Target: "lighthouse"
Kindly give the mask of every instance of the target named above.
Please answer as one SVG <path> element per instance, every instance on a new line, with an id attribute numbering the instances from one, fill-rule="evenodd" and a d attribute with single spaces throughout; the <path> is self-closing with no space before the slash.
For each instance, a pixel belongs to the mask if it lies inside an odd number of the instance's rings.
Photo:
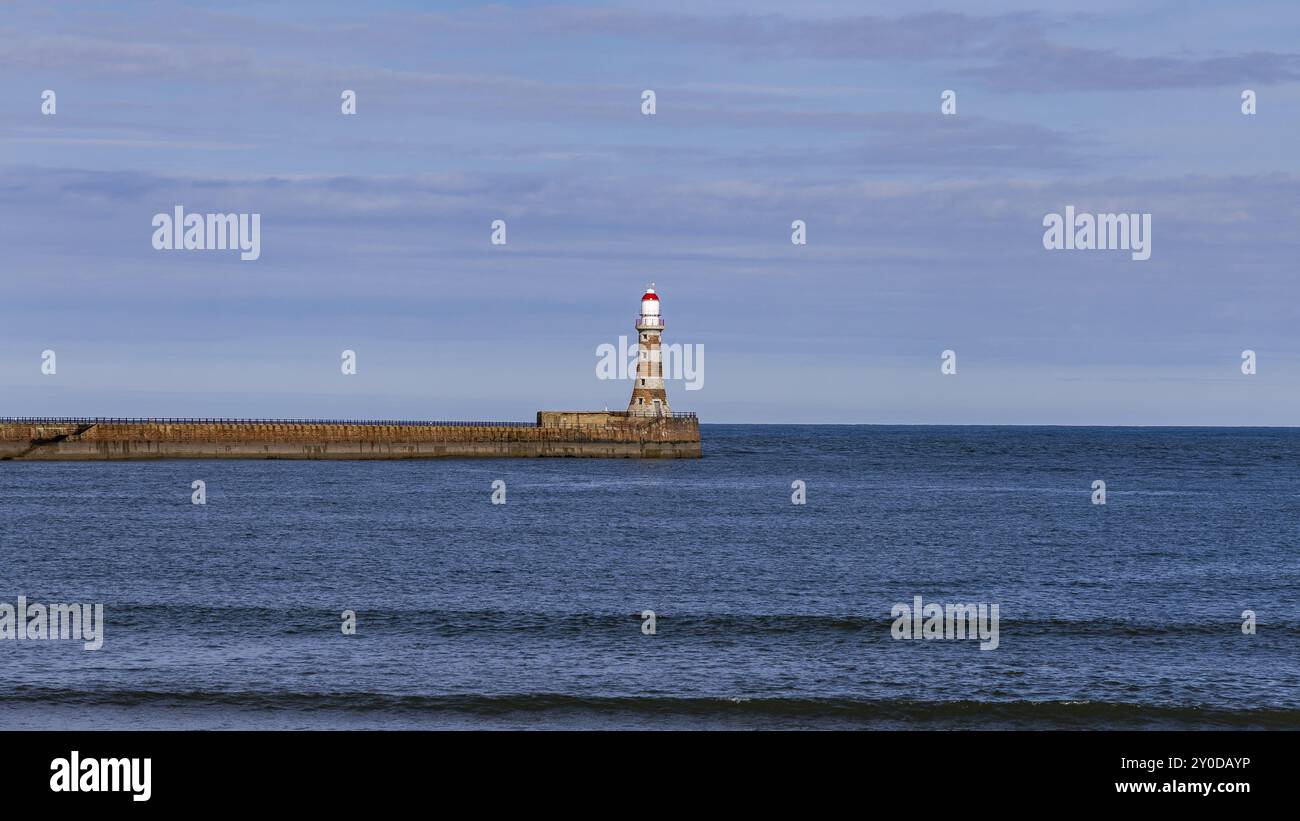
<path id="1" fill-rule="evenodd" d="M 660 301 L 652 282 L 642 297 L 640 313 L 635 324 L 638 335 L 638 354 L 635 381 L 628 409 L 629 414 L 656 416 L 671 414 L 664 386 L 661 351 L 661 337 L 663 322 L 660 310 Z"/>

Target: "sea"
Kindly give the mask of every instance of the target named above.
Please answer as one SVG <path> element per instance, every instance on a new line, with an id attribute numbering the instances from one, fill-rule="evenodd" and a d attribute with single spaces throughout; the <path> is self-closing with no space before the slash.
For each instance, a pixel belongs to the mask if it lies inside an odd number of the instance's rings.
<path id="1" fill-rule="evenodd" d="M 80 640 L 0 640 L 0 729 L 1300 729 L 1300 429 L 703 425 L 704 458 L 697 460 L 212 461 L 0 463 L 0 602 L 103 604 L 103 645 L 87 651 Z M 903 636 L 895 612 L 922 603 L 997 605 L 997 647 L 976 638 Z M 204 482 L 205 504 L 194 504 L 196 480 Z"/>

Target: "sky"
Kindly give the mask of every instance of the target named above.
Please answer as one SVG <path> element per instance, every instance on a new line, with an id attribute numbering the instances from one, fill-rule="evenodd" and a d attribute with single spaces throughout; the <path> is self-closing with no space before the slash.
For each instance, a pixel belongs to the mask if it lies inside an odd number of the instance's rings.
<path id="1" fill-rule="evenodd" d="M 1155 425 L 1294 425 L 1300 423 L 1300 172 L 1300 6 L 1287 2 L 847 3 L 710 0 L 627 3 L 412 3 L 2 3 L 0 19 L 0 415 L 272 417 L 532 420 L 538 409 L 625 408 L 631 382 L 597 379 L 598 347 L 631 335 L 641 292 L 653 280 L 662 298 L 666 342 L 704 351 L 696 390 L 669 379 L 670 403 L 709 422 L 800 423 Z M 1046 250 L 1042 219 L 1070 205 L 1080 212 L 1151 214 L 1151 259 L 1137 262 L 1124 250 Z M 224 251 L 154 249 L 152 218 L 180 206 L 190 213 L 260 213 L 260 258 Z M 342 374 L 341 351 L 356 351 L 357 373 Z M 356 115 L 341 113 L 343 90 L 356 92 Z M 791 243 L 793 220 L 805 221 L 807 244 Z M 1242 374 L 1242 351 L 1255 351 L 1257 373 Z M 490 242 L 496 219 L 507 222 L 506 244 Z M 940 111 L 943 91 L 956 92 L 956 114 Z M 1256 114 L 1242 114 L 1244 89 L 1256 92 Z M 55 91 L 56 113 L 42 114 L 42 91 Z M 941 373 L 942 351 L 955 352 L 956 373 Z M 641 113 L 645 89 L 655 91 L 655 114 Z M 56 352 L 56 373 L 42 373 L 44 351 Z"/>

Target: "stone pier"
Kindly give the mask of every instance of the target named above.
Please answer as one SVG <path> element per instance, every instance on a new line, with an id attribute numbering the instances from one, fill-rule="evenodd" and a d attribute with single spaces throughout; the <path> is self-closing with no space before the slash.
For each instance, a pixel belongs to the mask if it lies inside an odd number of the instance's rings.
<path id="1" fill-rule="evenodd" d="M 655 458 L 697 458 L 702 455 L 698 420 L 694 414 L 643 416 L 617 412 L 586 412 L 542 411 L 536 423 L 367 421 L 363 420 L 253 420 L 0 419 L 0 460 L 278 459 L 377 459 L 543 457 Z"/>

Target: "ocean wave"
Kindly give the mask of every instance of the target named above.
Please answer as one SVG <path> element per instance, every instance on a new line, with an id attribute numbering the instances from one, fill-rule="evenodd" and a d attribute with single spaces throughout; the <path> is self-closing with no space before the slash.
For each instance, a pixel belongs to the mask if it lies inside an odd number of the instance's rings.
<path id="1" fill-rule="evenodd" d="M 980 726 L 1081 728 L 1161 725 L 1232 728 L 1300 728 L 1300 708 L 1267 707 L 1239 709 L 1205 706 L 1069 700 L 927 700 L 725 696 L 715 697 L 625 696 L 583 696 L 544 692 L 530 693 L 419 695 L 331 692 L 231 691 L 77 690 L 20 686 L 0 693 L 0 707 L 12 703 L 56 703 L 77 707 L 232 708 L 257 711 L 326 712 L 451 715 L 466 717 L 552 717 L 558 724 L 578 723 L 582 717 L 623 719 L 674 718 L 702 720 L 722 724 L 748 721 L 761 726 L 768 718 L 778 723 L 906 724 L 910 726 L 976 727 Z"/>
<path id="2" fill-rule="evenodd" d="M 533 609 L 495 609 L 389 608 L 369 611 L 362 606 L 355 609 L 359 623 L 367 628 L 459 632 L 493 632 L 624 629 L 629 622 L 641 622 L 640 612 L 550 612 Z M 205 606 L 107 603 L 104 614 L 110 630 L 164 628 L 217 624 L 242 628 L 259 627 L 261 633 L 315 633 L 323 629 L 337 630 L 341 611 L 304 608 L 275 608 L 255 606 Z M 661 630 L 667 626 L 680 633 L 832 633 L 866 631 L 888 633 L 894 618 L 847 614 L 805 614 L 677 613 L 656 611 L 656 620 Z M 1004 633 L 1082 637 L 1220 635 L 1240 631 L 1240 619 L 1183 619 L 1164 621 L 1110 618 L 1014 618 L 1000 614 L 999 629 Z M 1260 622 L 1257 629 L 1273 634 L 1300 634 L 1300 622 Z"/>

